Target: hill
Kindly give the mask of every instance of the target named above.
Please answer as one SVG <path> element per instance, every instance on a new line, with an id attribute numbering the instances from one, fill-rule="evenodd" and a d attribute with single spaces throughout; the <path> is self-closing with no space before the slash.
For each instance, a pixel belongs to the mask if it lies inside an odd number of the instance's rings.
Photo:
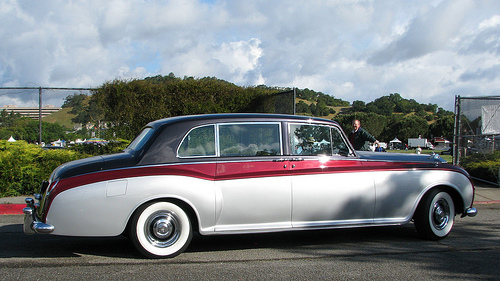
<path id="1" fill-rule="evenodd" d="M 65 107 L 60 110 L 45 117 L 41 120 L 48 123 L 52 123 L 60 125 L 70 130 L 72 130 L 75 125 L 78 125 L 75 123 L 70 120 L 74 118 L 78 115 L 69 113 L 69 112 L 73 109 L 69 107 Z"/>
<path id="2" fill-rule="evenodd" d="M 78 95 L 69 96 L 63 106 L 63 110 L 43 120 L 62 125 L 69 129 L 73 127 L 72 120 L 81 123 L 99 123 L 106 128 L 106 122 L 112 122 L 112 126 L 101 132 L 110 134 L 110 138 L 116 137 L 131 139 L 149 121 L 172 116 L 211 113 L 238 112 L 275 112 L 278 105 L 290 109 L 293 104 L 290 99 L 291 88 L 275 88 L 262 85 L 251 87 L 242 87 L 214 77 L 197 78 L 189 77 L 179 78 L 171 74 L 167 76 L 149 77 L 141 80 L 123 81 L 118 80 L 106 83 L 96 90 L 92 96 Z M 396 92 L 379 98 L 371 102 L 355 101 L 351 103 L 307 88 L 305 89 L 296 89 L 295 114 L 333 119 L 339 122 L 346 132 L 350 131 L 352 119 L 359 119 L 364 127 L 381 141 L 389 141 L 396 137 L 402 140 L 420 135 L 426 138 L 444 136 L 448 138 L 453 135 L 453 113 L 446 111 L 434 104 L 421 104 L 412 99 L 406 99 Z M 285 97 L 279 100 L 271 98 L 276 96 Z"/>

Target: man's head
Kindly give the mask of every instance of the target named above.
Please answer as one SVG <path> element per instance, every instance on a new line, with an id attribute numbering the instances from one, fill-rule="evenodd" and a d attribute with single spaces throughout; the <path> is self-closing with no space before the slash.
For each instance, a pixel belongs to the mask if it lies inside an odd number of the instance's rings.
<path id="1" fill-rule="evenodd" d="M 357 120 L 354 120 L 352 124 L 353 124 L 353 126 L 354 130 L 358 130 L 360 127 L 360 121 L 356 119 Z"/>

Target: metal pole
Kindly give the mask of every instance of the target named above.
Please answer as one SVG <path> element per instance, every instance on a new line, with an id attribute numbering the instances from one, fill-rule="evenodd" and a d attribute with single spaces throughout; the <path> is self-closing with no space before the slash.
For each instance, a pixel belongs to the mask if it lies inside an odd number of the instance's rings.
<path id="1" fill-rule="evenodd" d="M 460 123 L 461 125 L 460 118 L 461 113 L 460 102 L 460 95 L 456 95 L 458 96 L 455 96 L 455 122 L 454 127 L 453 148 L 453 161 L 452 161 L 454 165 L 458 165 L 459 163 L 459 148 L 460 136 L 459 138 L 460 132 Z"/>
<path id="2" fill-rule="evenodd" d="M 40 87 L 39 90 L 39 144 L 41 147 L 42 143 L 42 87 Z"/>
<path id="3" fill-rule="evenodd" d="M 294 87 L 293 90 L 293 115 L 296 115 L 296 89 L 298 89 Z"/>

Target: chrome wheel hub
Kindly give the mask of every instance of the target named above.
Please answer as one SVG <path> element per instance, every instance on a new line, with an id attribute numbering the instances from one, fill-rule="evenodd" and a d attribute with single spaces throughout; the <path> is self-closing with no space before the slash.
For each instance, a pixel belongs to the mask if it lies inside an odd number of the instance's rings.
<path id="1" fill-rule="evenodd" d="M 172 212 L 164 211 L 160 211 L 152 214 L 148 217 L 145 227 L 145 235 L 149 242 L 157 247 L 165 248 L 170 246 L 175 243 L 178 239 L 180 235 L 181 226 L 178 218 L 176 214 Z"/>
<path id="2" fill-rule="evenodd" d="M 447 202 L 446 201 L 441 199 L 441 200 L 437 201 L 433 206 L 432 215 L 432 222 L 435 228 L 439 230 L 440 230 L 444 229 L 447 225 L 449 221 L 450 217 L 450 208 Z"/>
<path id="3" fill-rule="evenodd" d="M 164 238 L 169 237 L 173 230 L 175 226 L 173 225 L 171 220 L 166 219 L 162 218 L 157 221 L 155 221 L 153 227 L 153 231 L 154 235 L 160 238 Z"/>

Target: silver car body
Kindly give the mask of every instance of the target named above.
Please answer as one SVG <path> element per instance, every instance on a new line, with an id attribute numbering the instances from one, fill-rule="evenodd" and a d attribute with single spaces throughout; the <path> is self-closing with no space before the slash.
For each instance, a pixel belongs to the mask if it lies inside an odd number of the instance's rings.
<path id="1" fill-rule="evenodd" d="M 178 203 L 189 210 L 198 232 L 203 235 L 282 231 L 289 230 L 407 224 L 411 221 L 420 201 L 429 190 L 438 187 L 448 190 L 456 204 L 456 213 L 466 214 L 472 210 L 474 188 L 466 172 L 459 168 L 448 164 L 436 155 L 417 155 L 359 152 L 354 151 L 337 123 L 325 119 L 280 115 L 236 114 L 180 117 L 165 119 L 148 124 L 147 128 L 122 155 L 100 156 L 68 163 L 56 169 L 37 197 L 40 201 L 39 205 L 29 200 L 26 211 L 25 231 L 75 236 L 115 236 L 124 233 L 135 211 L 148 202 L 166 200 Z M 260 130 L 264 137 L 273 140 L 265 144 L 258 142 L 239 149 L 240 153 L 256 147 L 266 153 L 247 155 L 234 155 L 227 152 L 235 147 L 224 149 L 224 130 L 236 133 L 241 129 Z M 210 148 L 188 148 L 204 150 L 199 154 L 179 150 L 183 144 L 196 135 L 191 131 L 198 130 L 214 131 L 209 136 Z M 313 129 L 309 135 L 331 136 L 307 144 L 303 133 Z M 318 150 L 326 148 L 327 152 L 303 153 L 308 145 Z M 274 137 L 266 133 L 268 129 L 280 130 Z"/>

